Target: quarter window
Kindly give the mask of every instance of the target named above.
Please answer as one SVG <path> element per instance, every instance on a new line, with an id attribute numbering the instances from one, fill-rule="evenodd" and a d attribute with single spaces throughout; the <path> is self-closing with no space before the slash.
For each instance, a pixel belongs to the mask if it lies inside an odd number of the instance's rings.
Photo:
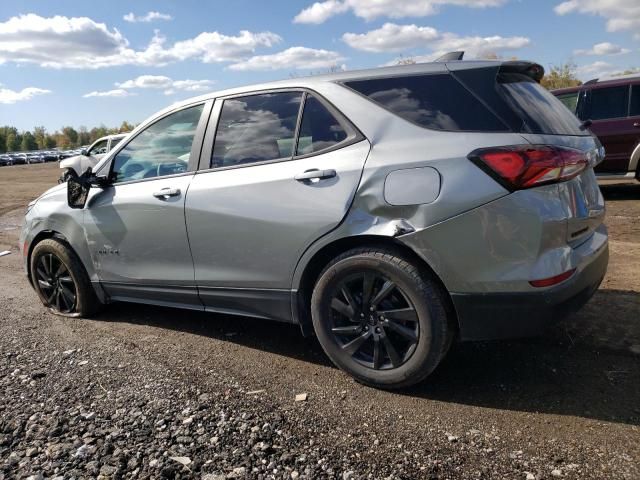
<path id="1" fill-rule="evenodd" d="M 589 110 L 587 118 L 593 120 L 627 117 L 629 86 L 621 86 L 615 87 L 592 89 L 590 93 Z"/>
<path id="2" fill-rule="evenodd" d="M 630 116 L 640 116 L 640 85 L 633 85 L 632 88 L 630 107 Z"/>
<path id="3" fill-rule="evenodd" d="M 245 96 L 224 100 L 216 133 L 211 163 L 212 168 L 226 167 L 293 157 L 295 133 L 302 96 L 302 92 L 282 92 Z"/>
<path id="4" fill-rule="evenodd" d="M 312 95 L 307 95 L 304 107 L 297 148 L 296 155 L 303 155 L 316 152 L 330 148 L 346 139 L 347 133 L 339 122 L 333 115 L 317 98 Z"/>
<path id="5" fill-rule="evenodd" d="M 152 124 L 130 141 L 115 157 L 113 163 L 113 175 L 116 182 L 121 182 L 158 177 L 187 171 L 191 149 L 197 128 L 204 106 L 198 105 L 171 114 Z"/>
<path id="6" fill-rule="evenodd" d="M 424 127 L 438 130 L 461 131 L 505 131 L 509 129 L 474 96 L 449 74 L 431 74 L 384 78 L 347 82 L 346 85 L 403 118 Z"/>

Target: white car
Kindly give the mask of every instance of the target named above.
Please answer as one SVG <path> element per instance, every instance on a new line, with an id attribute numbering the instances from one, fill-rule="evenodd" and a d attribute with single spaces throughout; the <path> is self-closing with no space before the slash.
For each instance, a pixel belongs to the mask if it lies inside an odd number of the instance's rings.
<path id="1" fill-rule="evenodd" d="M 122 140 L 128 135 L 126 134 L 115 134 L 102 137 L 97 140 L 88 148 L 82 150 L 80 154 L 60 161 L 60 168 L 64 170 L 60 178 L 60 182 L 66 182 L 71 174 L 78 176 L 85 172 L 89 167 L 93 168 L 102 158 L 106 154 L 118 144 Z"/>

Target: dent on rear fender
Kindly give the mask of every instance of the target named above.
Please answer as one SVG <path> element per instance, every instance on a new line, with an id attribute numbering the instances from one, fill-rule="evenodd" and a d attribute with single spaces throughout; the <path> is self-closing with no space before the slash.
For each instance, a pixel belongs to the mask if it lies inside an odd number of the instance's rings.
<path id="1" fill-rule="evenodd" d="M 529 279 L 544 278 L 561 273 L 573 267 L 572 249 L 566 242 L 567 222 L 566 211 L 556 184 L 550 186 L 516 192 L 481 206 L 438 224 L 398 238 L 426 260 L 440 277 L 449 291 L 462 293 L 481 292 L 504 292 L 530 290 Z"/>

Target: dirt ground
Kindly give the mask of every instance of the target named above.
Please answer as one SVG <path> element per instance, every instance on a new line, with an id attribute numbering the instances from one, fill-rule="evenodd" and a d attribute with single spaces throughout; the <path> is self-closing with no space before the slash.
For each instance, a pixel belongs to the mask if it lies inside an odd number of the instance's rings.
<path id="1" fill-rule="evenodd" d="M 456 345 L 428 382 L 403 392 L 384 392 L 361 386 L 331 365 L 314 339 L 303 339 L 297 327 L 251 319 L 126 304 L 113 304 L 93 320 L 59 318 L 45 312 L 23 275 L 17 240 L 24 206 L 58 179 L 57 164 L 0 168 L 0 251 L 10 249 L 13 254 L 0 258 L 0 479 L 17 477 L 188 478 L 517 478 L 525 480 L 551 478 L 640 479 L 640 185 L 604 187 L 611 254 L 608 273 L 598 292 L 580 312 L 536 339 Z M 296 393 L 308 393 L 306 402 L 294 402 Z"/>

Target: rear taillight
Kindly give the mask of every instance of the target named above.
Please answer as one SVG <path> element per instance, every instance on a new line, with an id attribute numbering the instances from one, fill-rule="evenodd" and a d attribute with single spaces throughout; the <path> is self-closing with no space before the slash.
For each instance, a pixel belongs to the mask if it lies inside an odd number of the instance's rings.
<path id="1" fill-rule="evenodd" d="M 561 147 L 540 145 L 522 145 L 481 149 L 475 150 L 467 157 L 509 190 L 524 189 L 568 180 L 576 176 L 589 165 L 588 159 L 585 153 L 579 150 Z"/>

